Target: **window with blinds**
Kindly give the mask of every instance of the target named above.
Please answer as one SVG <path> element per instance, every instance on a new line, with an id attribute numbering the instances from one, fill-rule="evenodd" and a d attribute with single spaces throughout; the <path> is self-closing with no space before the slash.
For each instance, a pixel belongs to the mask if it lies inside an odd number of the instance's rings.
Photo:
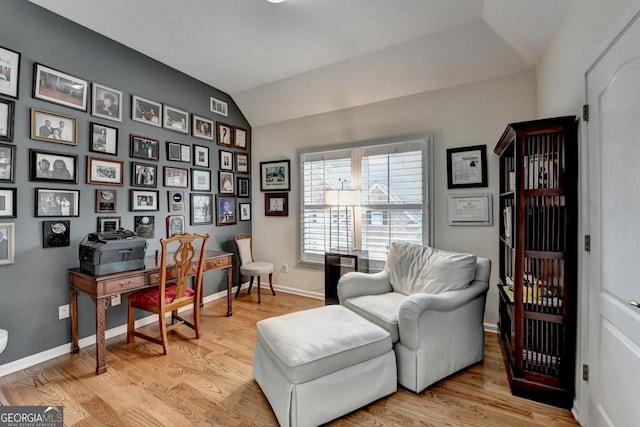
<path id="1" fill-rule="evenodd" d="M 392 241 L 406 241 L 421 244 L 429 244 L 429 184 L 431 177 L 429 157 L 431 146 L 430 138 L 418 140 L 359 146 L 343 149 L 300 153 L 302 170 L 301 243 L 301 257 L 303 261 L 322 262 L 327 251 L 348 247 L 367 250 L 370 264 L 383 266 Z M 358 190 L 360 197 L 359 206 L 329 206 L 325 200 L 325 192 L 334 190 Z"/>

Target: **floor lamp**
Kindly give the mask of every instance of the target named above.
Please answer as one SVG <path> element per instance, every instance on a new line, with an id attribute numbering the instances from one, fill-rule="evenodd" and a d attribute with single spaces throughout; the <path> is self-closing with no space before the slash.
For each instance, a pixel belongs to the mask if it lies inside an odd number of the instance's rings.
<path id="1" fill-rule="evenodd" d="M 343 189 L 339 190 L 325 190 L 325 204 L 331 206 L 331 210 L 334 206 L 338 208 L 338 214 L 340 214 L 340 208 L 345 207 L 346 231 L 347 232 L 346 239 L 346 251 L 352 251 L 349 242 L 350 226 L 348 208 L 356 206 L 360 204 L 360 194 L 358 190 L 346 190 Z M 338 253 L 340 250 L 340 222 L 338 217 Z M 332 221 L 330 221 L 330 246 L 332 246 L 332 232 L 331 227 Z"/>

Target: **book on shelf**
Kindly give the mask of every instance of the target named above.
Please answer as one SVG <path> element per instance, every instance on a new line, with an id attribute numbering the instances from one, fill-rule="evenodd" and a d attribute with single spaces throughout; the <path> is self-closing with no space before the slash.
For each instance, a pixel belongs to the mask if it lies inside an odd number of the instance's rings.
<path id="1" fill-rule="evenodd" d="M 506 206 L 503 210 L 503 233 L 505 240 L 509 246 L 513 246 L 512 228 L 513 208 L 512 206 Z"/>
<path id="2" fill-rule="evenodd" d="M 556 151 L 551 153 L 535 154 L 524 156 L 524 175 L 525 179 L 524 186 L 525 189 L 533 189 L 556 188 L 559 184 L 558 178 L 559 178 L 558 160 Z"/>

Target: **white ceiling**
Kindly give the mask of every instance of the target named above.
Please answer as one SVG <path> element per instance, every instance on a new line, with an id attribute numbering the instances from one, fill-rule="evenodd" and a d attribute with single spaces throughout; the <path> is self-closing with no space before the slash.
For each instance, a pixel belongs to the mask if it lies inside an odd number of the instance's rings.
<path id="1" fill-rule="evenodd" d="M 252 126 L 257 126 L 511 74 L 530 69 L 540 58 L 558 30 L 573 0 L 288 0 L 278 5 L 262 0 L 30 0 L 30 1 L 134 49 L 231 95 Z"/>

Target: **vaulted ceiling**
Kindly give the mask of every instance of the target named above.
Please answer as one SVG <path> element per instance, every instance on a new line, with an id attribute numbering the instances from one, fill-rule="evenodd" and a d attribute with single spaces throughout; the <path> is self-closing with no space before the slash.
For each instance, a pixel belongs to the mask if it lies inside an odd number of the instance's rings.
<path id="1" fill-rule="evenodd" d="M 253 127 L 511 74 L 531 69 L 541 57 L 558 30 L 574 0 L 290 0 L 274 5 L 264 0 L 29 0 L 34 3 L 155 59 L 229 94 L 238 105 Z"/>

